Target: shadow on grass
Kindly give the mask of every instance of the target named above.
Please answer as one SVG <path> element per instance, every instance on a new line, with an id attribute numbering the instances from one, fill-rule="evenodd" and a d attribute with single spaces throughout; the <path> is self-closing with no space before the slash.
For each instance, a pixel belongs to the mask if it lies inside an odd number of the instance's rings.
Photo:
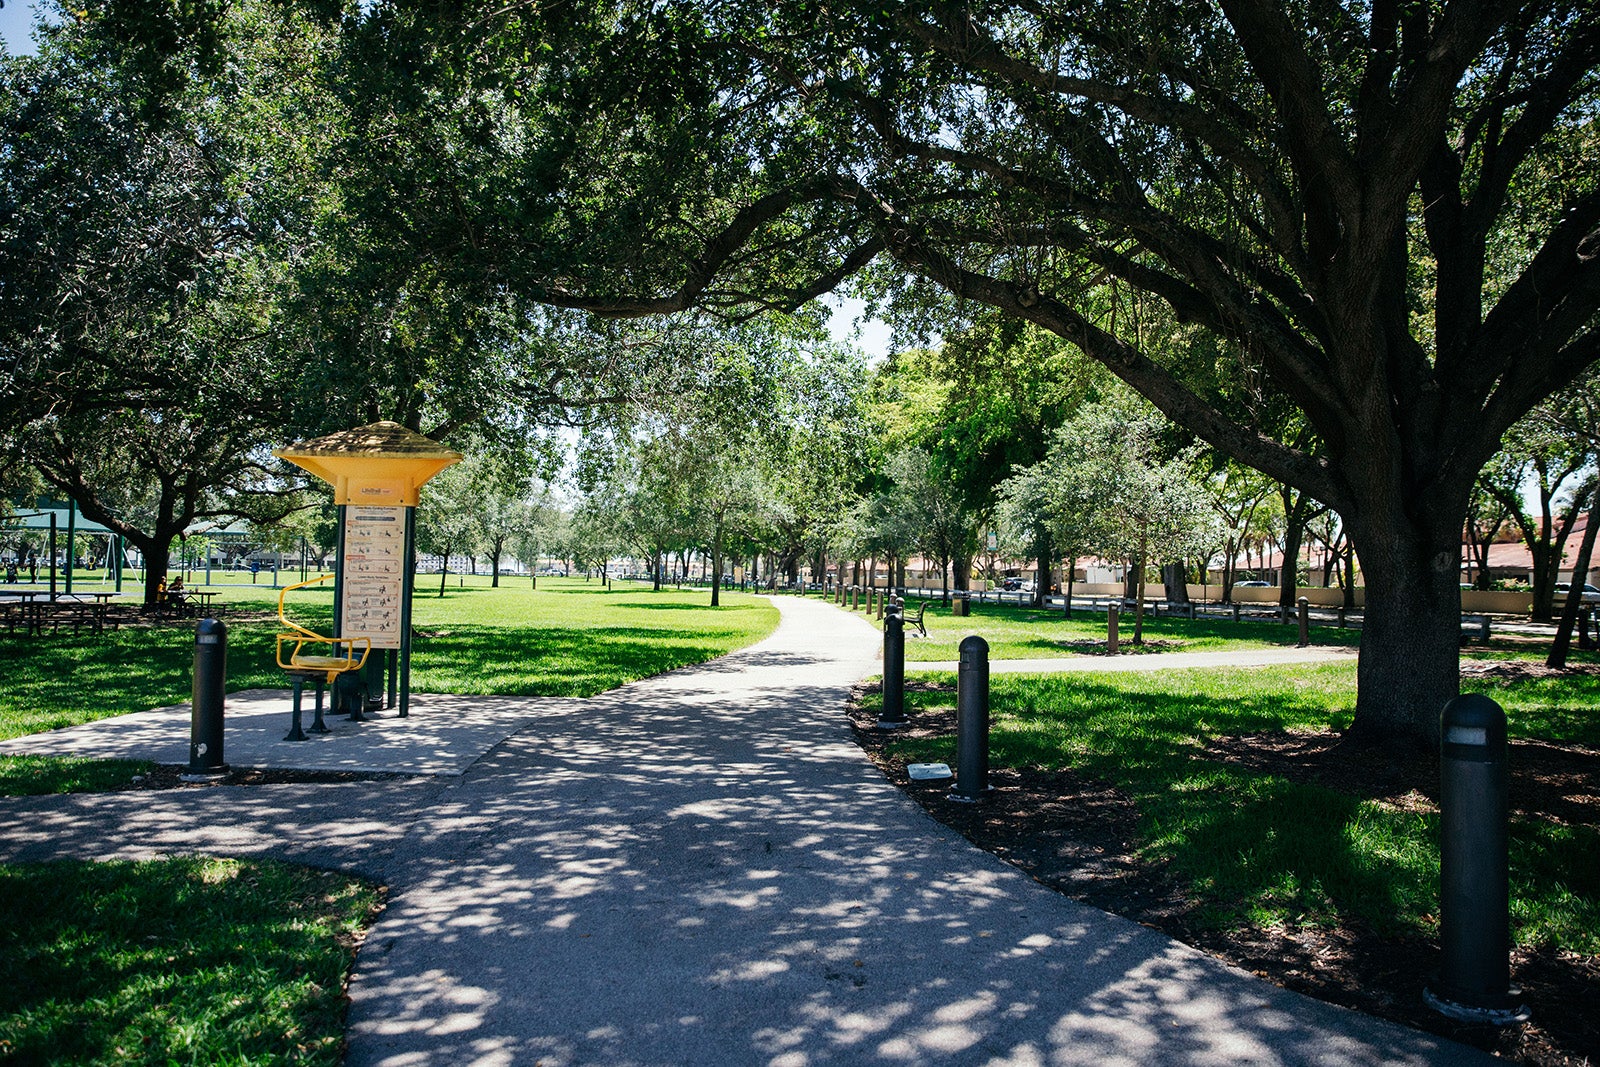
<path id="1" fill-rule="evenodd" d="M 1175 691 L 1162 690 L 1141 679 L 1005 677 L 995 679 L 992 690 L 991 761 L 998 766 L 1066 767 L 1116 786 L 1134 801 L 1140 813 L 1138 848 L 1149 861 L 1166 865 L 1198 904 L 1197 921 L 1222 927 L 1245 920 L 1259 926 L 1316 924 L 1356 918 L 1382 935 L 1428 936 L 1437 910 L 1438 819 L 1431 810 L 1412 810 L 1207 759 L 1204 744 L 1212 736 L 1343 727 L 1349 720 L 1338 693 L 1303 671 L 1279 679 L 1212 670 L 1167 680 Z M 1560 827 L 1535 818 L 1511 824 L 1512 874 L 1520 942 L 1594 945 L 1600 916 L 1600 876 L 1584 867 L 1600 838 L 1594 827 Z M 948 737 L 897 745 L 896 752 L 909 760 L 952 760 L 954 741 Z M 907 692 L 908 705 L 918 710 L 948 709 L 954 702 L 947 693 Z"/>

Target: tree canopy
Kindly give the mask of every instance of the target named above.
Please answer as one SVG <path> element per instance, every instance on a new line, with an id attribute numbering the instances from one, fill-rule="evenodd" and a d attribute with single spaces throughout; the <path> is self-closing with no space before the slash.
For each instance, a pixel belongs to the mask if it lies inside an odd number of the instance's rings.
<path id="1" fill-rule="evenodd" d="M 374 6 L 364 38 L 376 68 L 421 73 L 400 117 L 406 129 L 448 131 L 463 151 L 432 156 L 429 228 L 470 243 L 474 270 L 551 304 L 629 317 L 689 308 L 793 307 L 855 275 L 863 290 L 904 313 L 930 307 L 937 291 L 1029 321 L 1074 343 L 1211 445 L 1338 510 L 1370 581 L 1357 734 L 1427 738 L 1456 682 L 1457 557 L 1470 485 L 1508 427 L 1600 356 L 1600 188 L 1584 160 L 1594 145 L 1600 12 L 1574 1 L 1300 6 L 1237 0 L 1218 5 L 969 3 L 772 5 L 736 2 L 563 5 L 558 23 L 522 8 Z M 1139 328 L 1150 301 L 1179 328 L 1213 337 L 1224 368 L 1193 366 L 1196 348 Z M 1290 401 L 1312 433 L 1285 435 L 1253 402 L 1270 394 Z"/>

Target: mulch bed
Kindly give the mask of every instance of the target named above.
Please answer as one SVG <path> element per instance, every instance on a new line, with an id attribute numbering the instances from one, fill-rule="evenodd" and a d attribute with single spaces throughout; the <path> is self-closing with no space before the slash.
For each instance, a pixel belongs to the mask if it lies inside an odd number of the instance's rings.
<path id="1" fill-rule="evenodd" d="M 1517 1061 L 1547 1067 L 1581 1067 L 1600 1060 L 1600 960 L 1557 950 L 1515 951 L 1512 971 L 1534 1016 L 1529 1023 L 1500 1030 L 1456 1024 L 1427 1008 L 1420 995 L 1439 965 L 1435 941 L 1384 939 L 1357 922 L 1312 929 L 1209 929 L 1196 921 L 1198 907 L 1166 869 L 1140 858 L 1135 846 L 1138 812 L 1132 801 L 1113 786 L 1066 771 L 991 767 L 992 794 L 977 806 L 946 800 L 950 781 L 910 781 L 903 760 L 887 758 L 883 748 L 891 739 L 948 736 L 956 731 L 953 709 L 918 714 L 906 729 L 881 732 L 859 704 L 863 689 L 849 710 L 857 741 L 885 774 L 938 820 L 1048 886 L 1078 900 L 1160 930 L 1282 987 L 1470 1044 Z M 1317 783 L 1346 793 L 1416 808 L 1437 808 L 1437 756 L 1392 759 L 1344 742 L 1338 734 L 1271 733 L 1218 738 L 1209 749 L 1210 758 L 1300 782 Z M 1600 752 L 1580 747 L 1516 741 L 1510 754 L 1516 768 L 1509 804 L 1519 813 L 1570 823 L 1600 823 Z M 931 683 L 911 683 L 907 688 L 940 689 Z M 1515 674 L 1523 664 L 1493 666 Z"/>

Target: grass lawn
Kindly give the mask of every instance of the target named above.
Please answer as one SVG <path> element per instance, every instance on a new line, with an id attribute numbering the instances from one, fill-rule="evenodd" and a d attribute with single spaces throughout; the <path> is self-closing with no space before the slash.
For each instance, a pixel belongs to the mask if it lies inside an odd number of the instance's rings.
<path id="1" fill-rule="evenodd" d="M 350 876 L 267 861 L 185 858 L 139 863 L 69 863 L 0 867 L 0 894 L 14 920 L 0 925 L 0 1062 L 71 1064 L 339 1064 L 342 1059 L 345 1007 L 343 989 L 361 933 L 380 906 L 376 888 Z"/>
<path id="2" fill-rule="evenodd" d="M 723 591 L 723 605 L 712 610 L 706 590 L 652 593 L 648 587 L 617 582 L 608 590 L 597 580 L 543 578 L 535 593 L 526 579 L 503 578 L 501 589 L 488 588 L 489 578 L 450 580 L 443 598 L 425 574 L 414 602 L 413 692 L 567 696 L 586 696 L 683 665 L 702 662 L 759 640 L 777 627 L 778 611 L 759 598 Z M 193 624 L 125 628 L 100 634 L 0 635 L 0 675 L 8 680 L 0 695 L 0 739 L 160 706 L 184 703 L 190 698 L 194 649 Z M 224 587 L 223 601 L 229 606 L 228 690 L 285 686 L 284 676 L 274 663 L 276 593 L 265 586 Z M 331 589 L 316 587 L 291 593 L 290 616 L 326 633 L 332 611 Z"/>
<path id="3" fill-rule="evenodd" d="M 1367 799 L 1242 768 L 1205 753 L 1212 737 L 1283 730 L 1320 730 L 1347 725 L 1356 690 L 1353 664 L 1333 664 L 1256 670 L 1214 669 L 1125 674 L 996 675 L 991 678 L 991 762 L 996 766 L 1068 768 L 1116 786 L 1137 805 L 1139 853 L 1150 863 L 1165 864 L 1201 908 L 1201 921 L 1221 927 L 1247 922 L 1263 928 L 1358 920 L 1386 936 L 1431 936 L 1437 929 L 1438 818 L 1428 804 L 1408 806 Z M 1520 945 L 1556 944 L 1585 956 L 1600 953 L 1600 827 L 1517 817 L 1510 828 L 1513 930 Z M 1551 683 L 1464 680 L 1464 690 L 1488 692 L 1506 708 L 1512 736 L 1600 746 L 1600 724 L 1591 711 L 1600 701 L 1600 678 L 1590 675 Z M 955 763 L 954 737 L 894 743 L 893 753 L 910 761 Z M 955 692 L 908 691 L 909 712 L 954 707 Z M 953 674 L 922 677 L 954 686 Z"/>
<path id="4" fill-rule="evenodd" d="M 958 659 L 958 643 L 968 635 L 980 635 L 989 643 L 991 659 L 1067 658 L 1079 655 L 1102 653 L 1106 635 L 1106 614 L 1078 607 L 1069 620 L 1062 611 L 973 602 L 971 616 L 957 617 L 935 597 L 929 601 L 924 620 L 930 636 L 907 638 L 906 662 L 950 662 Z M 1122 653 L 1155 655 L 1173 651 L 1190 652 L 1292 646 L 1298 642 L 1298 626 L 1265 621 L 1192 620 L 1146 615 L 1143 623 L 1144 647 L 1128 645 L 1134 626 L 1132 615 L 1124 612 L 1119 628 Z M 1312 627 L 1312 640 L 1319 645 L 1358 645 L 1359 630 Z M 907 597 L 907 614 L 914 615 L 920 599 Z"/>

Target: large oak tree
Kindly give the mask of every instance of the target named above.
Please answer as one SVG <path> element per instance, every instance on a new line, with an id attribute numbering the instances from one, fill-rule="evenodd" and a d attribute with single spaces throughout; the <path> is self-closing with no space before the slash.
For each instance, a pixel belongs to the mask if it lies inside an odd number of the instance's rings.
<path id="1" fill-rule="evenodd" d="M 979 3 L 847 3 L 570 5 L 548 10 L 465 3 L 449 16 L 380 4 L 368 16 L 364 62 L 401 66 L 427 83 L 382 150 L 401 152 L 409 130 L 423 170 L 412 176 L 476 269 L 547 302 L 620 316 L 664 313 L 688 307 L 793 306 L 864 271 L 891 300 L 939 289 L 1034 323 L 1069 339 L 1210 444 L 1335 508 L 1346 522 L 1368 582 L 1356 733 L 1417 741 L 1434 735 L 1440 704 L 1457 690 L 1460 531 L 1473 478 L 1517 418 L 1600 356 L 1600 191 L 1583 159 L 1593 151 L 1600 10 L 1568 0 L 1394 3 Z M 1296 448 L 1173 357 L 1105 309 L 1131 305 L 1133 293 L 1161 300 L 1177 319 L 1230 342 L 1234 375 L 1297 404 L 1317 443 Z M 464 130 L 447 158 L 420 152 L 443 129 Z"/>

